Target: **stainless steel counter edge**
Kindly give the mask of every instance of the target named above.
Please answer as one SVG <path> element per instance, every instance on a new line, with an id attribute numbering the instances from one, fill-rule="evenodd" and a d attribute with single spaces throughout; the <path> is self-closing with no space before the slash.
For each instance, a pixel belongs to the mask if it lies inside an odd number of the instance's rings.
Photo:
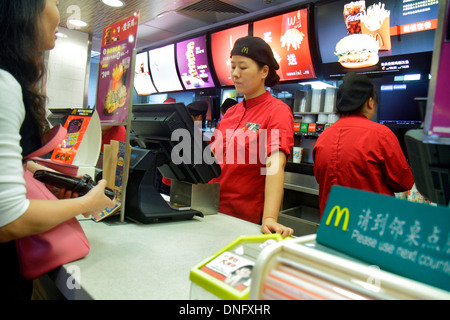
<path id="1" fill-rule="evenodd" d="M 65 265 L 48 274 L 62 294 L 68 299 L 118 299 L 181 300 L 189 299 L 190 287 L 189 273 L 192 267 L 215 253 L 240 236 L 261 234 L 259 225 L 219 213 L 203 217 L 195 217 L 191 220 L 160 222 L 145 225 L 127 221 L 123 223 L 95 222 L 91 220 L 79 220 L 90 242 L 91 250 L 87 257 Z"/>

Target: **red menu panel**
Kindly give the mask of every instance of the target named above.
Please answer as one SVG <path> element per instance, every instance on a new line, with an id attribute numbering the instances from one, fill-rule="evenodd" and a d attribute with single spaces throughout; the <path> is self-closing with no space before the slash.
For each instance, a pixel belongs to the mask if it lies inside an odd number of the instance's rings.
<path id="1" fill-rule="evenodd" d="M 282 80 L 291 80 L 310 79 L 316 77 L 311 58 L 308 35 L 308 9 L 302 9 L 296 11 L 257 21 L 253 25 L 253 35 L 264 39 L 271 47 L 274 52 L 275 57 L 280 66 L 278 73 Z"/>
<path id="2" fill-rule="evenodd" d="M 223 86 L 232 86 L 233 84 L 231 77 L 231 69 L 230 54 L 234 44 L 236 40 L 240 38 L 248 35 L 248 24 L 243 25 L 228 29 L 217 32 L 211 34 L 211 51 L 213 62 L 214 68 L 220 84 Z"/>

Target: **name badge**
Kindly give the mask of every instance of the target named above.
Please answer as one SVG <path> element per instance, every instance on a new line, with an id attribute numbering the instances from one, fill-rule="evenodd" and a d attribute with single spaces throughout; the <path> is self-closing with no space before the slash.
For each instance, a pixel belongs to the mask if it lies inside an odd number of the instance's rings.
<path id="1" fill-rule="evenodd" d="M 246 130 L 250 130 L 255 133 L 257 133 L 260 127 L 260 124 L 252 123 L 251 122 L 247 122 L 244 128 L 243 127 L 244 132 Z"/>

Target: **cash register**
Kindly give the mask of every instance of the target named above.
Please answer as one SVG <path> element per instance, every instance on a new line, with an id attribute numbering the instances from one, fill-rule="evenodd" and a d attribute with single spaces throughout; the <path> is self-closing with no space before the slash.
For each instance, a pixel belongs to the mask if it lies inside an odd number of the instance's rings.
<path id="1" fill-rule="evenodd" d="M 150 104 L 132 105 L 131 131 L 140 147 L 132 147 L 130 161 L 130 171 L 127 185 L 125 217 L 143 223 L 149 223 L 162 219 L 190 219 L 195 215 L 203 216 L 201 212 L 179 204 L 178 208 L 168 203 L 159 192 L 155 184 L 158 170 L 163 176 L 172 180 L 193 184 L 206 184 L 212 179 L 219 176 L 221 171 L 219 165 L 203 140 L 200 132 L 196 133 L 194 123 L 184 103 L 166 103 L 162 104 Z"/>

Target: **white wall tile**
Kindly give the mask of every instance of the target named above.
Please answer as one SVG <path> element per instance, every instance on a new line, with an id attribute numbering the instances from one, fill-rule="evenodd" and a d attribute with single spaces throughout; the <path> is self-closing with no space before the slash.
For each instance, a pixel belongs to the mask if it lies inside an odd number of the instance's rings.
<path id="1" fill-rule="evenodd" d="M 47 88 L 46 90 L 48 98 L 47 108 L 82 108 L 85 94 L 85 85 L 89 50 L 88 41 L 89 37 L 87 33 L 82 32 L 61 27 L 58 27 L 59 31 L 68 37 L 57 39 L 55 48 L 49 52 Z"/>

